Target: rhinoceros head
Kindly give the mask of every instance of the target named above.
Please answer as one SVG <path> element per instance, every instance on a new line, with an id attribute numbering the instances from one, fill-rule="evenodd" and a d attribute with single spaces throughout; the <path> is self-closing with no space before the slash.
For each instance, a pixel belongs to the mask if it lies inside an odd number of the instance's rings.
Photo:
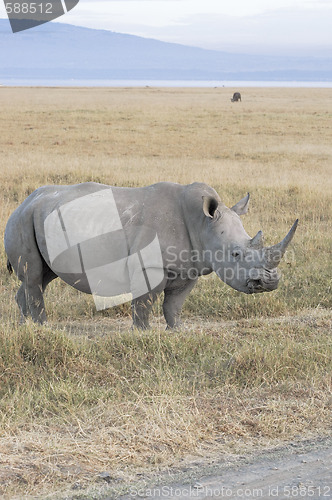
<path id="1" fill-rule="evenodd" d="M 216 196 L 203 196 L 203 211 L 205 218 L 204 247 L 211 260 L 212 268 L 223 281 L 235 289 L 248 294 L 257 293 L 275 290 L 278 286 L 280 275 L 277 268 L 297 228 L 298 220 L 296 220 L 286 237 L 278 244 L 268 247 L 264 247 L 262 230 L 258 232 L 254 238 L 250 238 L 243 226 L 240 217 L 248 211 L 249 199 L 249 194 L 231 208 L 227 208 Z"/>

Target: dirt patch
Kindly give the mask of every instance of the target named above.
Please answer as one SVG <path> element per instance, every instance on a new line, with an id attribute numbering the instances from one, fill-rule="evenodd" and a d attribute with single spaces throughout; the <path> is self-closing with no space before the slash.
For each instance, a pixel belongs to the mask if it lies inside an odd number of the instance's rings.
<path id="1" fill-rule="evenodd" d="M 299 443 L 291 442 L 287 446 L 266 451 L 257 455 L 250 454 L 245 456 L 230 456 L 211 466 L 198 463 L 186 469 L 182 472 L 178 472 L 177 480 L 163 480 L 154 485 L 141 483 L 130 487 L 127 495 L 119 497 L 123 500 L 129 500 L 136 497 L 143 498 L 176 498 L 180 499 L 189 498 L 203 499 L 216 498 L 276 498 L 280 499 L 291 498 L 311 498 L 315 499 L 332 498 L 332 437 Z"/>

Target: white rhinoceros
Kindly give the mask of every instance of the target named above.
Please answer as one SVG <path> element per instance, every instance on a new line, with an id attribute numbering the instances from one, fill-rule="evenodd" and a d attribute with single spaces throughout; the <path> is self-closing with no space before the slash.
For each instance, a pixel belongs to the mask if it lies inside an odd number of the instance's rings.
<path id="1" fill-rule="evenodd" d="M 222 280 L 236 290 L 249 294 L 273 290 L 277 288 L 280 277 L 276 269 L 297 228 L 297 220 L 284 240 L 272 247 L 263 247 L 261 230 L 252 240 L 246 233 L 239 216 L 248 212 L 249 194 L 230 209 L 225 206 L 214 189 L 203 183 L 184 185 L 166 182 L 161 182 L 150 186 L 139 188 L 114 187 L 95 183 L 85 183 L 69 186 L 44 186 L 33 192 L 14 212 L 9 219 L 5 231 L 5 248 L 8 258 L 8 270 L 14 269 L 22 283 L 16 297 L 23 321 L 29 312 L 34 321 L 42 323 L 46 320 L 43 294 L 48 283 L 58 277 L 82 292 L 93 294 L 98 310 L 131 300 L 134 326 L 148 329 L 149 315 L 153 302 L 159 293 L 164 292 L 163 309 L 168 328 L 178 326 L 181 309 L 185 299 L 197 281 L 198 277 L 215 271 Z"/>

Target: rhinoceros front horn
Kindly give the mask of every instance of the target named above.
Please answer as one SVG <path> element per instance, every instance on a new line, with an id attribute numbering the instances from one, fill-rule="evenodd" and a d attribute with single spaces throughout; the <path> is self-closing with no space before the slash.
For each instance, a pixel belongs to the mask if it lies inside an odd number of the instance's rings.
<path id="1" fill-rule="evenodd" d="M 267 269 L 273 269 L 277 267 L 286 251 L 286 250 L 294 235 L 298 224 L 298 218 L 293 225 L 289 232 L 283 240 L 279 243 L 275 245 L 270 247 L 266 247 L 263 252 L 264 259 L 264 263 Z"/>

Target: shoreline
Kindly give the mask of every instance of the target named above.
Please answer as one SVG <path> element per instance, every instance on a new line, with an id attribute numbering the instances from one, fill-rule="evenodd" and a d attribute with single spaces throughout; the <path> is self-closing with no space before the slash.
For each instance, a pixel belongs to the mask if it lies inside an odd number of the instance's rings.
<path id="1" fill-rule="evenodd" d="M 43 87 L 52 88 L 71 88 L 75 87 L 80 88 L 128 88 L 126 87 L 135 88 L 219 88 L 272 88 L 332 88 L 332 81 L 236 81 L 224 81 L 176 80 L 58 80 L 58 81 L 42 79 L 23 80 L 9 81 L 4 81 L 0 83 L 0 87 L 5 88 L 20 88 L 24 87 L 35 88 Z"/>

